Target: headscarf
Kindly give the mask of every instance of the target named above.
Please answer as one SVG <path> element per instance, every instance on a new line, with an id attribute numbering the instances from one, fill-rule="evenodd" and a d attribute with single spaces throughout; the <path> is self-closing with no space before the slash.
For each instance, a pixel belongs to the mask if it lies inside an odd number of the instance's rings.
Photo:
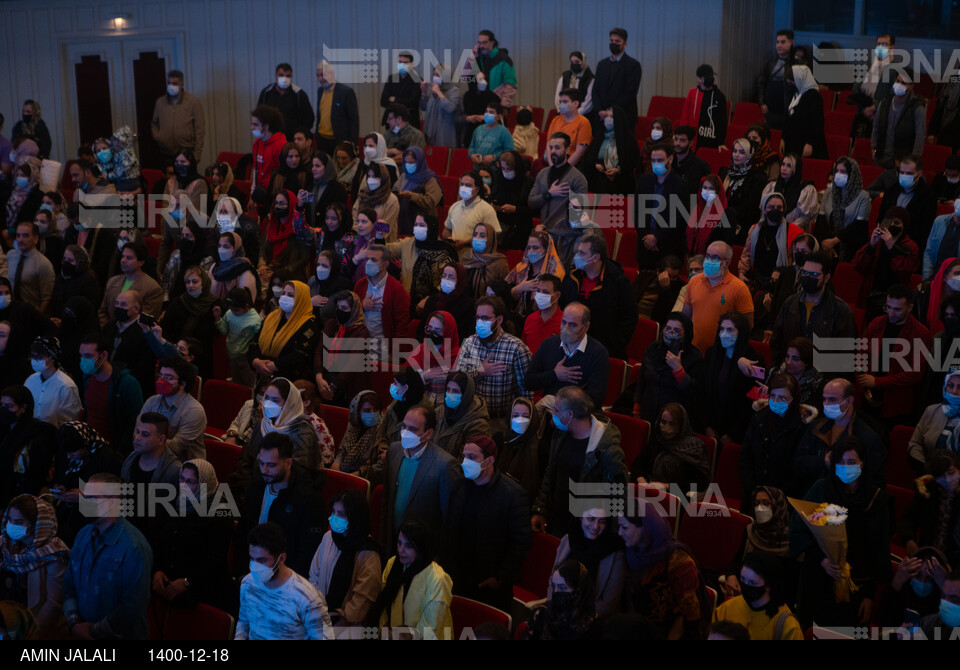
<path id="1" fill-rule="evenodd" d="M 288 204 L 288 212 L 286 218 L 282 221 L 278 221 L 271 205 L 271 210 L 266 224 L 267 241 L 271 245 L 273 257 L 276 258 L 283 253 L 287 246 L 289 241 L 294 235 L 293 221 L 296 210 L 296 198 L 295 194 L 288 190 L 284 191 L 287 198 Z"/>
<path id="2" fill-rule="evenodd" d="M 36 129 L 38 124 L 41 119 L 41 109 L 39 103 L 32 99 L 30 102 L 33 109 L 33 113 L 29 123 L 20 120 L 22 134 L 25 135 L 36 136 Z"/>
<path id="3" fill-rule="evenodd" d="M 819 85 L 813 75 L 809 67 L 805 65 L 792 65 L 793 78 L 797 88 L 797 91 L 790 103 L 789 108 L 789 115 L 792 116 L 803 95 L 809 91 L 814 90 L 819 91 Z"/>
<path id="4" fill-rule="evenodd" d="M 388 409 L 392 411 L 397 420 L 402 421 L 408 410 L 422 401 L 425 391 L 424 383 L 420 375 L 416 370 L 406 364 L 397 371 L 394 378 L 407 387 L 407 391 L 402 401 L 394 400 Z"/>
<path id="5" fill-rule="evenodd" d="M 813 184 L 809 180 L 803 181 L 803 160 L 801 156 L 794 154 L 788 154 L 783 160 L 790 158 L 794 159 L 795 167 L 794 174 L 789 181 L 785 181 L 781 175 L 775 181 L 774 191 L 782 195 L 785 201 L 784 208 L 784 216 L 796 209 L 801 193 L 807 186 Z"/>
<path id="6" fill-rule="evenodd" d="M 567 584 L 571 585 L 569 576 L 562 574 L 572 568 L 577 571 L 577 580 L 568 597 L 562 601 L 551 599 L 545 606 L 547 615 L 543 629 L 540 633 L 540 640 L 570 640 L 579 639 L 587 635 L 597 620 L 595 590 L 594 580 L 585 566 L 574 559 L 562 563 L 557 569 Z"/>
<path id="7" fill-rule="evenodd" d="M 197 503 L 201 505 L 201 510 L 205 509 L 208 499 L 215 496 L 219 486 L 219 482 L 213 465 L 205 459 L 192 459 L 184 462 L 180 468 L 180 475 L 186 466 L 191 465 L 198 471 L 198 490 L 196 495 Z"/>
<path id="8" fill-rule="evenodd" d="M 24 574 L 36 570 L 53 563 L 61 563 L 66 564 L 69 560 L 69 548 L 57 535 L 58 528 L 56 514 L 52 505 L 44 499 L 29 495 L 19 495 L 12 502 L 23 499 L 33 499 L 37 508 L 37 520 L 33 529 L 32 542 L 28 546 L 12 540 L 5 531 L 10 515 L 9 504 L 3 516 L 3 532 L 0 538 L 0 550 L 4 569 L 17 574 Z"/>
<path id="9" fill-rule="evenodd" d="M 546 250 L 544 258 L 537 265 L 542 264 L 542 270 L 535 274 L 532 266 L 529 262 L 525 253 L 518 264 L 509 272 L 505 279 L 508 284 L 516 285 L 522 281 L 536 277 L 542 274 L 553 274 L 562 280 L 565 275 L 565 271 L 551 235 L 543 231 L 533 231 L 529 236 L 537 239 Z"/>
<path id="10" fill-rule="evenodd" d="M 394 160 L 387 155 L 387 148 L 385 140 L 382 134 L 376 132 L 368 134 L 364 139 L 364 145 L 367 138 L 374 137 L 377 143 L 377 155 L 371 162 L 366 159 L 361 150 L 361 155 L 363 159 L 363 168 L 364 172 L 371 164 L 377 163 L 387 168 L 396 168 L 396 164 Z M 388 185 L 389 187 L 389 179 L 387 179 Z"/>
<path id="11" fill-rule="evenodd" d="M 186 175 L 181 177 L 178 172 L 174 171 L 174 177 L 175 183 L 180 190 L 187 190 L 189 186 L 199 179 L 202 179 L 197 170 L 198 162 L 196 157 L 191 150 L 183 150 L 174 155 L 176 156 L 182 155 L 188 160 L 188 167 Z"/>
<path id="12" fill-rule="evenodd" d="M 85 274 L 90 268 L 90 258 L 86 248 L 76 244 L 67 245 L 66 250 L 72 253 L 76 260 L 76 268 L 74 276 L 70 278 L 63 277 L 64 280 L 78 278 Z"/>
<path id="13" fill-rule="evenodd" d="M 53 359 L 55 367 L 59 369 L 61 365 L 62 350 L 58 338 L 49 336 L 37 336 L 33 342 L 33 346 L 40 348 L 47 356 Z"/>
<path id="14" fill-rule="evenodd" d="M 16 168 L 25 162 L 30 157 L 39 159 L 39 145 L 32 139 L 27 138 L 22 140 L 14 150 L 14 162 Z"/>
<path id="15" fill-rule="evenodd" d="M 344 150 L 349 154 L 350 160 L 346 166 L 337 170 L 337 180 L 342 184 L 349 188 L 355 178 L 357 170 L 360 164 L 360 160 L 357 156 L 352 142 L 342 142 L 336 147 L 336 151 Z"/>
<path id="16" fill-rule="evenodd" d="M 264 415 L 261 421 L 261 435 L 265 436 L 270 433 L 274 432 L 288 434 L 293 424 L 298 423 L 300 418 L 304 416 L 304 409 L 300 390 L 290 381 L 282 377 L 275 377 L 272 382 L 283 380 L 288 382 L 289 389 L 280 413 L 274 420 Z M 267 387 L 275 385 L 271 382 Z"/>
<path id="17" fill-rule="evenodd" d="M 336 250 L 336 245 L 346 234 L 352 234 L 354 226 L 352 211 L 344 205 L 335 207 L 334 211 L 338 213 L 339 225 L 336 230 L 329 230 L 326 221 L 326 212 L 332 208 L 332 205 L 327 207 L 324 213 L 323 222 L 320 229 L 317 233 L 321 241 L 319 249 L 324 250 L 332 251 L 339 257 L 341 253 Z"/>
<path id="18" fill-rule="evenodd" d="M 311 291 L 311 295 L 318 295 L 331 297 L 338 291 L 348 283 L 342 275 L 341 270 L 342 263 L 340 255 L 329 249 L 325 249 L 318 254 L 317 261 L 321 256 L 328 261 L 330 265 L 330 273 L 327 279 L 321 280 L 316 277 L 316 274 L 310 279 L 309 284 Z"/>
<path id="19" fill-rule="evenodd" d="M 198 319 L 210 314 L 214 304 L 218 302 L 218 298 L 211 294 L 211 280 L 209 274 L 205 272 L 198 266 L 193 266 L 184 270 L 184 278 L 188 274 L 190 270 L 194 270 L 194 274 L 199 274 L 201 281 L 201 295 L 195 299 L 185 290 L 181 293 L 177 299 L 181 304 L 185 311 L 193 318 Z"/>
<path id="20" fill-rule="evenodd" d="M 945 329 L 940 317 L 940 304 L 943 298 L 946 273 L 951 264 L 958 261 L 958 258 L 952 257 L 944 260 L 930 284 L 930 295 L 927 308 L 926 319 L 926 324 L 931 333 L 939 333 Z"/>
<path id="21" fill-rule="evenodd" d="M 780 489 L 770 486 L 758 486 L 753 493 L 754 499 L 758 492 L 764 492 L 770 497 L 773 516 L 770 521 L 762 524 L 755 520 L 747 529 L 747 545 L 745 553 L 753 549 L 779 556 L 786 556 L 789 552 L 789 508 L 785 495 Z"/>
<path id="22" fill-rule="evenodd" d="M 705 253 L 709 239 L 715 228 L 725 220 L 725 214 L 727 206 L 727 199 L 722 180 L 715 174 L 710 174 L 700 180 L 700 188 L 697 193 L 697 207 L 691 214 L 688 224 L 686 234 L 689 253 L 693 255 Z M 717 195 L 716 199 L 708 205 L 701 194 L 705 182 L 709 182 L 714 185 Z"/>
<path id="23" fill-rule="evenodd" d="M 350 401 L 348 426 L 339 448 L 339 456 L 342 462 L 353 464 L 365 460 L 373 454 L 378 430 L 378 424 L 368 428 L 362 421 L 360 409 L 366 400 L 371 400 L 375 406 L 380 407 L 380 402 L 375 392 L 371 390 L 362 390 Z M 344 466 L 343 471 L 349 472 L 351 468 Z"/>
<path id="24" fill-rule="evenodd" d="M 351 316 L 346 324 L 339 325 L 325 355 L 326 359 L 325 368 L 332 372 L 346 372 L 338 362 L 339 356 L 343 348 L 342 341 L 348 334 L 348 330 L 365 327 L 365 316 L 362 306 L 362 301 L 358 294 L 352 291 L 345 291 L 350 295 L 352 306 Z M 353 350 L 345 351 L 348 361 L 353 354 Z M 338 309 L 335 304 L 333 309 Z"/>
<path id="25" fill-rule="evenodd" d="M 730 187 L 731 178 L 743 177 L 753 169 L 753 157 L 754 151 L 752 143 L 747 138 L 739 138 L 733 142 L 733 147 L 740 147 L 747 153 L 747 159 L 742 166 L 736 166 L 732 161 L 732 156 L 727 178 L 724 185 L 725 189 Z M 730 196 L 740 185 L 741 182 L 733 186 L 731 191 L 726 195 Z"/>
<path id="26" fill-rule="evenodd" d="M 437 178 L 436 173 L 430 169 L 427 163 L 423 149 L 417 146 L 412 146 L 402 153 L 404 158 L 410 153 L 416 160 L 416 171 L 412 174 L 407 174 L 405 168 L 402 175 L 398 181 L 398 186 L 397 190 L 408 190 L 412 191 L 424 187 L 432 179 Z"/>
<path id="27" fill-rule="evenodd" d="M 475 410 L 473 403 L 475 397 L 477 397 L 475 385 L 472 375 L 467 374 L 453 369 L 446 377 L 447 383 L 453 382 L 459 386 L 461 390 L 461 402 L 454 410 L 444 405 L 443 410 L 446 424 L 450 426 L 454 425 Z"/>
<path id="28" fill-rule="evenodd" d="M 444 324 L 444 342 L 438 348 L 430 339 L 425 338 L 408 360 L 408 364 L 412 364 L 423 370 L 433 366 L 431 360 L 437 358 L 437 354 L 455 361 L 459 354 L 460 348 L 459 343 L 460 339 L 455 318 L 447 311 L 438 310 L 431 313 L 423 322 L 424 328 L 432 318 L 440 318 Z"/>
<path id="29" fill-rule="evenodd" d="M 386 168 L 381 165 L 372 165 L 364 166 L 364 175 L 369 170 L 373 170 L 378 173 L 381 181 L 380 185 L 375 191 L 371 192 L 365 177 L 361 182 L 360 188 L 358 192 L 358 200 L 360 209 L 368 208 L 373 209 L 385 203 L 391 195 L 390 178 Z"/>
<path id="30" fill-rule="evenodd" d="M 264 320 L 258 341 L 261 353 L 271 359 L 277 358 L 287 343 L 299 330 L 306 323 L 313 318 L 313 310 L 308 286 L 300 281 L 285 282 L 293 285 L 295 293 L 294 306 L 285 322 L 281 324 L 281 320 L 285 315 L 282 309 L 273 310 Z"/>
<path id="31" fill-rule="evenodd" d="M 341 336 L 348 329 L 365 326 L 365 314 L 362 305 L 362 301 L 358 294 L 352 291 L 348 291 L 353 305 L 352 309 L 351 316 L 347 323 L 339 327 L 338 336 Z"/>
<path id="32" fill-rule="evenodd" d="M 331 537 L 340 553 L 333 568 L 325 598 L 327 606 L 330 610 L 342 609 L 343 602 L 353 583 L 353 577 L 356 555 L 361 551 L 379 551 L 379 546 L 370 536 L 372 525 L 370 510 L 365 496 L 362 492 L 347 489 L 340 501 L 347 513 L 348 525 L 346 532 L 342 534 L 331 531 Z"/>
<path id="33" fill-rule="evenodd" d="M 761 142 L 759 146 L 753 149 L 752 164 L 762 169 L 770 159 L 776 157 L 776 154 L 770 146 L 770 133 L 766 124 L 761 122 L 751 125 L 748 129 L 746 135 L 754 131 L 761 137 Z"/>
<path id="34" fill-rule="evenodd" d="M 639 497 L 634 501 L 637 506 L 637 513 L 633 516 L 626 517 L 631 524 L 642 528 L 641 543 L 637 546 L 626 548 L 625 553 L 628 567 L 632 572 L 641 573 L 659 564 L 666 562 L 675 550 L 682 549 L 691 553 L 685 546 L 674 539 L 672 530 L 669 523 L 663 518 L 659 505 L 651 503 L 644 498 Z"/>
<path id="35" fill-rule="evenodd" d="M 624 545 L 617 532 L 616 516 L 609 516 L 607 525 L 596 540 L 589 540 L 584 534 L 581 519 L 577 517 L 571 519 L 567 536 L 570 547 L 570 559 L 578 561 L 584 565 L 593 578 L 597 579 L 600 562 L 611 554 L 624 549 Z"/>
<path id="36" fill-rule="evenodd" d="M 841 157 L 834 163 L 834 172 L 837 165 L 844 163 L 849 172 L 847 185 L 842 189 L 833 184 L 831 188 L 832 192 L 832 209 L 830 225 L 833 231 L 842 230 L 845 226 L 845 211 L 859 196 L 863 189 L 862 175 L 857 161 L 851 158 Z"/>
<path id="37" fill-rule="evenodd" d="M 313 201 L 309 203 L 311 215 L 311 221 L 315 218 L 316 212 L 314 208 L 320 201 L 325 191 L 328 184 L 336 179 L 337 173 L 333 158 L 328 154 L 322 152 L 310 158 L 307 164 L 312 178 L 312 163 L 314 159 L 319 160 L 323 166 L 323 176 L 319 179 L 313 179 Z"/>
<path id="38" fill-rule="evenodd" d="M 449 306 L 458 303 L 460 299 L 464 294 L 468 286 L 467 274 L 465 269 L 460 263 L 452 262 L 447 264 L 443 267 L 454 267 L 456 275 L 456 286 L 450 294 L 439 292 L 436 299 L 436 309 L 443 310 L 449 311 Z"/>
<path id="39" fill-rule="evenodd" d="M 670 142 L 672 147 L 673 125 L 671 119 L 664 117 L 658 117 L 653 121 L 662 127 L 663 135 L 660 141 L 654 141 L 651 137 L 647 137 L 641 151 L 641 158 L 644 165 L 649 163 L 651 154 L 654 146 L 663 142 Z"/>
<path id="40" fill-rule="evenodd" d="M 956 365 L 950 367 L 949 371 L 944 376 L 942 388 L 942 393 L 941 397 L 944 398 L 947 391 L 947 385 L 951 377 L 960 376 L 960 366 L 954 366 Z M 954 410 L 948 402 L 944 399 L 941 404 L 942 410 L 947 417 L 952 419 L 960 415 L 960 408 Z"/>
<path id="41" fill-rule="evenodd" d="M 73 454 L 81 449 L 87 449 L 88 457 L 103 447 L 107 446 L 107 442 L 87 423 L 80 421 L 71 421 L 60 425 L 58 439 L 59 448 Z M 70 459 L 67 463 L 65 475 L 69 476 L 78 473 L 85 462 L 81 459 Z"/>
<path id="42" fill-rule="evenodd" d="M 26 166 L 26 171 L 29 172 L 27 189 L 22 190 L 15 186 L 11 191 L 6 204 L 7 220 L 8 224 L 15 224 L 18 220 L 18 215 L 23 205 L 34 188 L 36 188 L 39 182 L 41 163 L 39 159 L 32 157 L 28 157 L 18 161 L 17 165 L 14 169 L 14 176 L 21 167 Z"/>
<path id="43" fill-rule="evenodd" d="M 214 212 L 214 220 L 218 217 L 221 208 L 224 203 L 229 204 L 231 222 L 236 226 L 238 223 L 238 219 L 243 212 L 243 208 L 240 202 L 235 198 L 223 194 L 216 202 Z M 217 229 L 218 233 L 223 233 L 218 221 L 217 223 Z"/>
<path id="44" fill-rule="evenodd" d="M 234 175 L 231 166 L 224 162 L 218 162 L 215 167 L 220 173 L 220 185 L 213 189 L 213 196 L 217 201 L 222 197 L 226 197 L 234 182 Z"/>
<path id="45" fill-rule="evenodd" d="M 482 225 L 485 227 L 487 235 L 487 248 L 483 253 L 479 253 L 472 249 L 467 255 L 462 258 L 462 265 L 468 270 L 485 267 L 499 260 L 507 258 L 502 254 L 497 251 L 497 237 L 496 232 L 491 224 L 484 222 L 478 222 L 477 226 Z"/>
<path id="46" fill-rule="evenodd" d="M 660 411 L 659 416 L 664 411 L 669 411 L 675 418 L 678 424 L 678 433 L 673 439 L 666 439 L 661 433 L 659 421 L 654 424 L 653 431 L 653 437 L 660 450 L 652 462 L 651 475 L 655 481 L 662 481 L 658 473 L 673 470 L 673 464 L 669 462 L 678 459 L 688 465 L 692 466 L 705 475 L 705 479 L 709 479 L 710 469 L 709 455 L 702 441 L 693 432 L 692 424 L 686 409 L 678 403 L 667 403 Z"/>
<path id="47" fill-rule="evenodd" d="M 212 269 L 213 278 L 219 283 L 225 283 L 236 279 L 248 271 L 255 274 L 255 270 L 251 262 L 246 258 L 246 254 L 241 237 L 235 232 L 221 233 L 220 237 L 226 235 L 230 235 L 234 252 L 233 258 L 226 261 L 218 260 L 214 265 Z"/>

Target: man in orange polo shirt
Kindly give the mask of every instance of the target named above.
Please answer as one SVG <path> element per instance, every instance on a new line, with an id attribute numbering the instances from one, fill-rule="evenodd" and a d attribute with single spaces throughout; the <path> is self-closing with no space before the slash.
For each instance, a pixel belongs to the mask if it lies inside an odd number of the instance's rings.
<path id="1" fill-rule="evenodd" d="M 728 271 L 729 264 L 733 256 L 733 249 L 724 242 L 718 241 L 709 245 L 703 265 L 704 272 L 689 281 L 684 302 L 683 313 L 690 317 L 694 323 L 693 344 L 704 354 L 715 341 L 719 318 L 723 313 L 733 310 L 746 315 L 752 328 L 753 324 L 753 299 L 746 284 Z"/>
<path id="2" fill-rule="evenodd" d="M 587 118 L 579 114 L 580 94 L 577 89 L 566 89 L 561 91 L 558 97 L 559 102 L 558 115 L 552 119 L 547 132 L 547 137 L 552 137 L 554 133 L 559 132 L 567 133 L 571 140 L 568 150 L 568 162 L 572 165 L 577 166 L 581 158 L 593 140 L 591 125 Z"/>

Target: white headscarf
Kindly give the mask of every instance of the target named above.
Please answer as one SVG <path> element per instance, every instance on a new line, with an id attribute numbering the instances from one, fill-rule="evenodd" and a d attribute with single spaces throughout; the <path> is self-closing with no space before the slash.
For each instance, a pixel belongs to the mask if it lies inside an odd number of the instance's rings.
<path id="1" fill-rule="evenodd" d="M 802 65 L 793 65 L 792 70 L 795 83 L 797 87 L 797 92 L 793 98 L 789 106 L 789 113 L 792 115 L 802 96 L 807 92 L 811 90 L 819 90 L 819 85 L 808 66 Z"/>
<path id="2" fill-rule="evenodd" d="M 382 134 L 376 132 L 371 134 L 376 137 L 377 145 L 377 155 L 371 162 L 381 164 L 388 168 L 392 168 L 396 171 L 397 165 L 395 161 L 387 156 L 387 148 L 385 140 Z M 364 164 L 364 169 L 371 164 L 366 158 L 362 157 Z M 364 140 L 364 147 L 361 148 L 361 155 L 364 150 L 365 144 Z"/>
<path id="3" fill-rule="evenodd" d="M 292 423 L 296 421 L 305 414 L 300 390 L 291 382 L 282 377 L 278 377 L 273 380 L 275 381 L 283 379 L 289 383 L 289 390 L 280 414 L 274 419 L 270 419 L 264 415 L 261 424 L 261 434 L 265 437 L 268 433 L 275 432 L 286 433 Z"/>

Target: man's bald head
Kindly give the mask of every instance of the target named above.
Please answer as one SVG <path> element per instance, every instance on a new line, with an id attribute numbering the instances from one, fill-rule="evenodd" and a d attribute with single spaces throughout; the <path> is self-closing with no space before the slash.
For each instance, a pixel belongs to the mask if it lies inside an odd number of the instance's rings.
<path id="1" fill-rule="evenodd" d="M 854 393 L 854 386 L 849 380 L 842 378 L 836 378 L 831 380 L 825 385 L 824 390 L 825 393 L 829 392 L 832 395 L 836 394 L 841 396 L 845 399 L 851 397 Z"/>

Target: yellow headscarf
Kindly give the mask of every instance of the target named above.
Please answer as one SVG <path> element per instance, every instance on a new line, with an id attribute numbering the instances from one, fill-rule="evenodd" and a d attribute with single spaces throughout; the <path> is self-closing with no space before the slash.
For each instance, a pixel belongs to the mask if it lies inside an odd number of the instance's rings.
<path id="1" fill-rule="evenodd" d="M 294 305 L 291 313 L 284 324 L 280 327 L 280 320 L 284 313 L 281 309 L 276 309 L 267 316 L 263 324 L 259 338 L 259 345 L 262 354 L 268 358 L 276 358 L 293 335 L 308 321 L 313 317 L 313 308 L 311 303 L 309 287 L 304 283 L 297 280 L 285 283 L 294 286 Z"/>

